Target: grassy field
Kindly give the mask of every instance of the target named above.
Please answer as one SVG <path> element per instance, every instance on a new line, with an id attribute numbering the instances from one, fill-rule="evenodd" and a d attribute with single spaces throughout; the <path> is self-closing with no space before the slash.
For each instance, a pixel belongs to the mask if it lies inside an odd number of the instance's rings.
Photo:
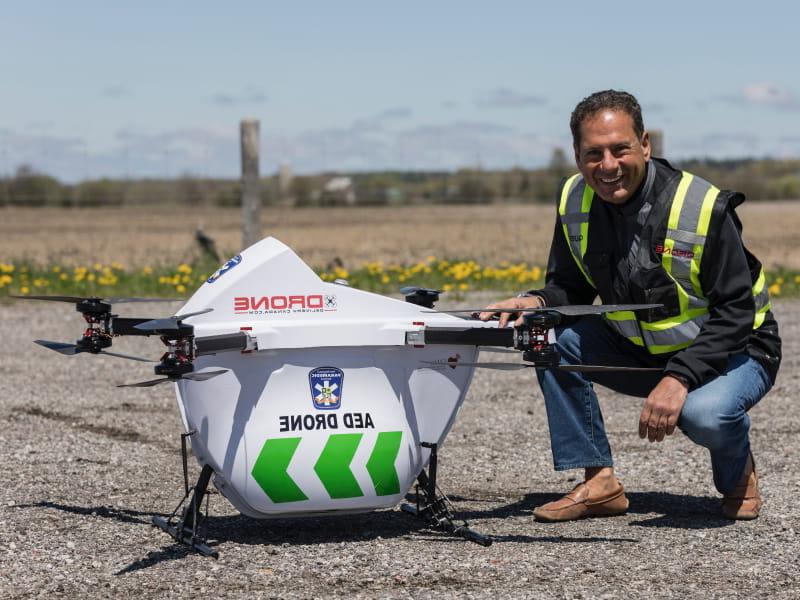
<path id="1" fill-rule="evenodd" d="M 449 285 L 466 289 L 523 289 L 538 279 L 544 269 L 553 229 L 553 206 L 496 204 L 488 206 L 428 206 L 300 209 L 274 208 L 264 209 L 262 231 L 288 244 L 309 264 L 331 277 L 348 276 L 353 284 L 385 291 L 409 283 L 438 286 Z M 240 215 L 238 209 L 170 207 L 77 209 L 3 207 L 0 211 L 0 276 L 19 283 L 20 268 L 26 268 L 29 293 L 85 293 L 110 294 L 100 286 L 105 281 L 139 293 L 183 293 L 194 288 L 216 265 L 202 261 L 193 234 L 198 227 L 215 240 L 223 260 L 241 250 Z M 789 288 L 797 287 L 800 256 L 794 252 L 800 223 L 800 202 L 749 203 L 740 208 L 746 243 L 772 273 L 770 283 Z M 435 277 L 421 277 L 427 266 L 433 269 Z M 72 287 L 44 284 L 59 279 Z M 18 265 L 15 272 L 7 271 L 11 264 Z"/>
<path id="2" fill-rule="evenodd" d="M 288 244 L 308 263 L 322 268 L 338 257 L 347 268 L 355 268 L 366 261 L 379 261 L 412 264 L 427 257 L 473 259 L 482 264 L 497 264 L 504 260 L 544 265 L 552 234 L 554 209 L 551 205 L 496 205 L 484 206 L 425 206 L 305 209 L 270 208 L 264 209 L 262 231 Z M 0 261 L 7 262 L 24 259 L 66 265 L 118 262 L 131 267 L 189 262 L 196 256 L 193 234 L 198 226 L 214 239 L 223 256 L 237 253 L 241 244 L 239 210 L 233 209 L 173 207 L 85 209 L 28 209 L 5 207 L 0 210 Z M 800 225 L 800 202 L 747 203 L 740 208 L 746 244 L 770 270 L 780 266 L 800 271 L 800 255 L 795 253 Z"/>

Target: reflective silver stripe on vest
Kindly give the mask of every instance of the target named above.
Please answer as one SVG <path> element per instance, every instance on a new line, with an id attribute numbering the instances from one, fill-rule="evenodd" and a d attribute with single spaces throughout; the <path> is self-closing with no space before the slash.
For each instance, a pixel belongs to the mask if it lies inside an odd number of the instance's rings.
<path id="1" fill-rule="evenodd" d="M 664 249 L 667 258 L 662 257 L 662 262 L 668 272 L 686 292 L 686 309 L 705 308 L 709 305 L 698 280 L 699 266 L 705 244 L 710 215 L 718 190 L 707 181 L 684 172 L 674 198 L 669 219 L 669 228 L 666 235 Z M 673 214 L 673 210 L 679 210 L 677 217 Z M 692 277 L 692 268 L 694 264 L 694 277 Z"/>
<path id="2" fill-rule="evenodd" d="M 765 307 L 769 302 L 769 294 L 768 290 L 766 286 L 764 286 L 760 293 L 759 293 L 754 297 L 755 303 L 755 307 L 756 311 L 758 311 Z"/>
<path id="3" fill-rule="evenodd" d="M 709 318 L 709 314 L 705 313 L 678 325 L 675 325 L 667 329 L 653 330 L 647 328 L 647 324 L 642 324 L 642 332 L 645 343 L 651 354 L 658 354 L 675 351 L 680 346 L 686 347 L 692 343 L 699 333 L 702 326 Z"/>
<path id="4" fill-rule="evenodd" d="M 585 183 L 583 178 L 579 173 L 569 178 L 565 184 L 566 189 L 562 189 L 559 205 L 559 213 L 569 247 L 575 261 L 589 284 L 595 287 L 584 262 L 583 257 L 588 241 L 588 231 L 589 213 L 594 192 Z M 586 200 L 583 196 L 591 194 Z"/>

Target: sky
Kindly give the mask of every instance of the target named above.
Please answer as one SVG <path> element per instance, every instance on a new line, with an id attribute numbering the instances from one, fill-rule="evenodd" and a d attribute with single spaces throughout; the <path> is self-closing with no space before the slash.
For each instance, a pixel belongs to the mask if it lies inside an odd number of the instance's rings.
<path id="1" fill-rule="evenodd" d="M 103 177 L 239 177 L 239 122 L 247 117 L 260 120 L 261 174 L 270 175 L 285 163 L 296 173 L 384 170 L 445 170 L 481 166 L 488 169 L 545 166 L 556 147 L 570 153 L 569 115 L 577 102 L 594 91 L 611 88 L 632 92 L 642 104 L 646 127 L 664 131 L 665 158 L 800 157 L 800 2 L 766 0 L 639 2 L 436 1 L 236 2 L 141 0 L 134 2 L 4 0 L 0 6 L 0 177 L 12 174 L 23 163 L 68 183 Z"/>

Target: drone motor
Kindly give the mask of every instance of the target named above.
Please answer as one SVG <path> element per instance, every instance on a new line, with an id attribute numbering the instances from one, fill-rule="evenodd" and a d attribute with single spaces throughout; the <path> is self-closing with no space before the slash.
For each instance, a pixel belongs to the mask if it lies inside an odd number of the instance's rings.
<path id="1" fill-rule="evenodd" d="M 515 328 L 514 337 L 514 348 L 523 352 L 523 360 L 539 367 L 554 367 L 560 363 L 560 355 L 556 347 L 548 342 L 548 331 L 557 325 L 560 321 L 560 315 L 555 312 L 538 312 L 536 313 L 524 313 L 523 318 L 523 325 Z"/>

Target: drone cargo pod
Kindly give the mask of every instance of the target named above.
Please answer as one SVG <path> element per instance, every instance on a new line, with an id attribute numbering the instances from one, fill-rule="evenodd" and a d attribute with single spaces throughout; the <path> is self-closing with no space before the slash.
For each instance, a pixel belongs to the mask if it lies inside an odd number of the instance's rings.
<path id="1" fill-rule="evenodd" d="M 176 382 L 179 407 L 198 462 L 214 469 L 214 485 L 242 513 L 255 518 L 361 511 L 394 506 L 403 498 L 431 457 L 427 444 L 440 445 L 445 439 L 464 400 L 474 368 L 452 368 L 455 361 L 473 362 L 479 353 L 476 344 L 424 346 L 424 329 L 432 327 L 456 327 L 465 321 L 453 315 L 425 311 L 419 306 L 341 285 L 324 282 L 283 243 L 268 237 L 229 261 L 195 293 L 177 315 L 212 309 L 191 319 L 198 348 L 194 371 L 229 369 L 223 374 L 203 382 L 183 379 Z M 202 343 L 237 331 L 245 333 L 248 342 L 244 350 L 216 351 Z"/>

